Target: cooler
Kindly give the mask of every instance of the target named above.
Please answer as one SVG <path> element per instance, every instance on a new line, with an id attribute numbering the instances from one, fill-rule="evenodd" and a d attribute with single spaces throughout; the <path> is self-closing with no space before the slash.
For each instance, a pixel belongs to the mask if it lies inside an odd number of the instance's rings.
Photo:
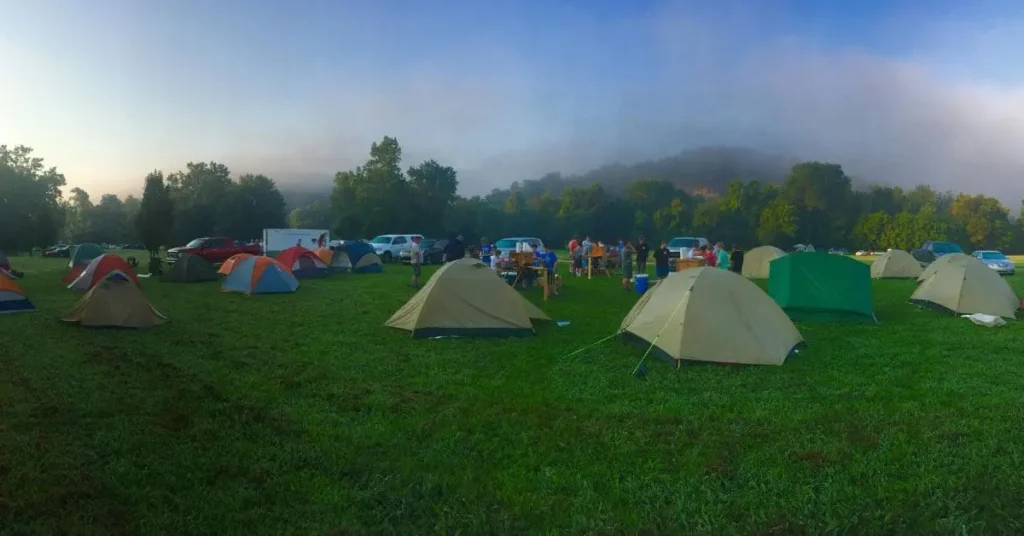
<path id="1" fill-rule="evenodd" d="M 635 276 L 635 284 L 636 292 L 641 295 L 647 291 L 649 287 L 649 276 L 646 274 L 640 274 Z"/>

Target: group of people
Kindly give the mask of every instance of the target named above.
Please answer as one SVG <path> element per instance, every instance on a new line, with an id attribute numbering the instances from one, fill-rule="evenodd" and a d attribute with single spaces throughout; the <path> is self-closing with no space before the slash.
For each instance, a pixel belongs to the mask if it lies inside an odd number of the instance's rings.
<path id="1" fill-rule="evenodd" d="M 607 246 L 601 241 L 593 241 L 587 235 L 582 241 L 575 237 L 570 240 L 568 246 L 571 263 L 570 273 L 579 278 L 585 274 L 595 246 L 604 252 L 602 262 L 617 258 L 622 270 L 622 288 L 631 291 L 634 280 L 634 258 L 636 273 L 647 275 L 648 258 L 653 255 L 655 263 L 655 273 L 658 278 L 666 278 L 670 272 L 671 254 L 666 241 L 662 241 L 659 247 L 652 250 L 644 237 L 639 237 L 636 242 L 619 240 L 616 246 Z M 736 244 L 728 251 L 720 241 L 712 247 L 696 244 L 685 252 L 685 258 L 702 259 L 705 266 L 730 270 L 740 274 L 743 263 L 743 252 Z M 510 255 L 511 251 L 500 251 L 484 237 L 478 249 L 480 260 L 500 274 L 510 274 L 527 286 L 536 285 L 537 270 L 525 270 L 523 274 L 516 274 L 517 268 Z M 546 268 L 548 281 L 557 295 L 560 279 L 555 273 L 558 259 L 554 250 L 544 250 L 534 243 L 531 247 L 533 254 L 533 267 Z M 419 238 L 414 236 L 410 252 L 410 263 L 412 267 L 412 287 L 420 288 L 422 257 Z M 445 247 L 444 262 L 465 257 L 466 249 L 462 236 L 458 236 Z"/>

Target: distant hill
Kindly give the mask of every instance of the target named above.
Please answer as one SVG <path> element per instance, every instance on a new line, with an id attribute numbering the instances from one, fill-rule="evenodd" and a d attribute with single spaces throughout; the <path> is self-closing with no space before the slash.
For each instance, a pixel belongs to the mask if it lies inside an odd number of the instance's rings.
<path id="1" fill-rule="evenodd" d="M 599 184 L 609 192 L 620 193 L 636 180 L 655 180 L 668 181 L 692 195 L 710 196 L 723 193 L 730 181 L 737 179 L 745 181 L 755 180 L 766 183 L 780 183 L 800 160 L 792 157 L 763 153 L 749 148 L 714 146 L 687 150 L 673 156 L 629 164 L 617 164 L 607 165 L 579 175 L 564 176 L 559 173 L 550 173 L 542 178 L 517 181 L 507 188 L 493 190 L 487 197 L 501 200 L 514 188 L 528 197 L 545 193 L 556 195 L 566 188 Z M 330 196 L 330 185 L 317 182 L 306 186 L 283 186 L 282 191 L 289 209 L 304 206 L 317 199 Z M 867 183 L 853 177 L 854 189 L 864 189 Z"/>

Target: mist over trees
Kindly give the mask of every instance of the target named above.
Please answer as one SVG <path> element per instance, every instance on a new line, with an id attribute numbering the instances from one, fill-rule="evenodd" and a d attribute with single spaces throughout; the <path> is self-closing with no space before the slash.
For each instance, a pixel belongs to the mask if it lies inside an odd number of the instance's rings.
<path id="1" fill-rule="evenodd" d="M 483 196 L 457 196 L 458 175 L 453 168 L 431 159 L 408 167 L 397 138 L 386 137 L 372 145 L 364 165 L 336 173 L 330 194 L 308 195 L 301 206 L 288 207 L 273 179 L 256 173 L 233 177 L 227 166 L 216 162 L 189 162 L 180 170 L 156 170 L 141 179 L 143 198 L 100 195 L 98 201 L 78 187 L 62 194 L 65 177 L 27 148 L 0 146 L 0 248 L 17 251 L 62 241 L 144 245 L 148 249 L 181 244 L 200 236 L 229 235 L 239 239 L 257 239 L 266 227 L 328 228 L 337 239 L 369 238 L 380 233 L 414 232 L 434 236 L 459 233 L 476 242 L 480 237 L 537 236 L 552 244 L 562 244 L 575 234 L 610 240 L 645 236 L 652 241 L 688 234 L 748 247 L 766 243 L 786 248 L 798 243 L 855 249 L 916 248 L 925 240 L 952 240 L 968 249 L 995 248 L 1010 252 L 1024 251 L 1024 228 L 1019 217 L 1024 205 L 1011 211 L 992 197 L 939 191 L 923 185 L 911 189 L 865 184 L 846 175 L 840 165 L 822 162 L 799 162 L 729 149 L 706 149 L 641 164 L 606 166 L 580 176 L 564 177 L 554 172 L 536 180 L 526 180 Z"/>

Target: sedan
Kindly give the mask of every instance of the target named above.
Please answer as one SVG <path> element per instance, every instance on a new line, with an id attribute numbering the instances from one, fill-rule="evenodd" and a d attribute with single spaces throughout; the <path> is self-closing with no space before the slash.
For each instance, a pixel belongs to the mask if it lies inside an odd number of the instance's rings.
<path id="1" fill-rule="evenodd" d="M 992 250 L 973 251 L 972 256 L 978 259 L 990 268 L 1002 275 L 1015 275 L 1015 263 L 1000 251 Z"/>
<path id="2" fill-rule="evenodd" d="M 420 244 L 423 264 L 440 264 L 443 260 L 444 250 L 449 241 L 445 239 L 433 240 L 435 239 L 423 239 Z M 409 264 L 411 261 L 411 253 L 408 249 L 400 252 L 399 258 L 402 263 Z"/>

